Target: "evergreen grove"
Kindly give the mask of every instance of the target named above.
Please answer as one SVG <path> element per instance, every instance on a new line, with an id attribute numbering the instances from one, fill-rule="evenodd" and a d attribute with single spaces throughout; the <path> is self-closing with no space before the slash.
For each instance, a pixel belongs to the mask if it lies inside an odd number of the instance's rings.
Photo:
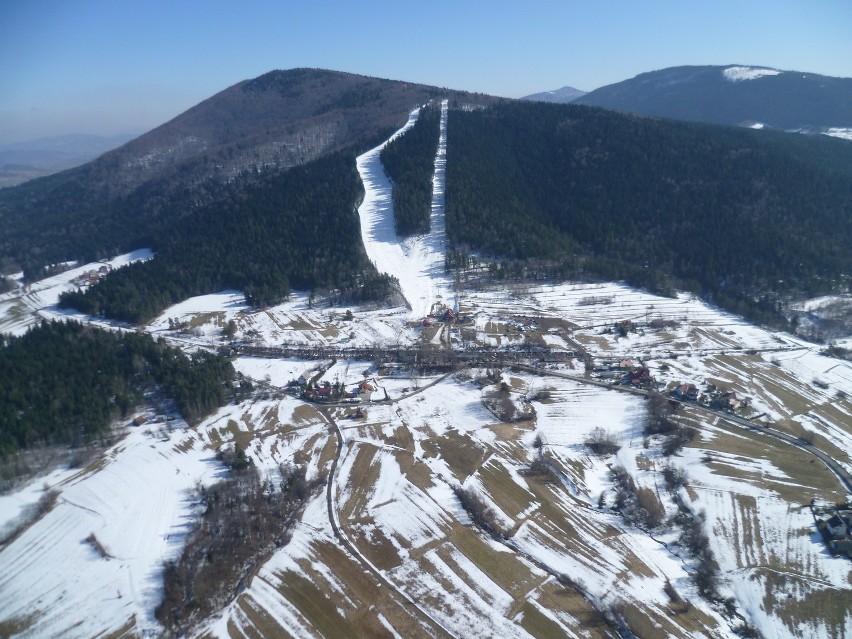
<path id="1" fill-rule="evenodd" d="M 18 449 L 47 444 L 79 446 L 95 441 L 107 434 L 114 420 L 128 417 L 142 400 L 144 391 L 157 387 L 166 396 L 174 400 L 182 416 L 189 422 L 197 422 L 231 399 L 235 391 L 235 370 L 227 359 L 201 350 L 189 356 L 161 341 L 155 342 L 149 335 L 130 332 L 118 333 L 70 322 L 43 322 L 20 337 L 0 337 L 0 456 L 10 455 Z"/>

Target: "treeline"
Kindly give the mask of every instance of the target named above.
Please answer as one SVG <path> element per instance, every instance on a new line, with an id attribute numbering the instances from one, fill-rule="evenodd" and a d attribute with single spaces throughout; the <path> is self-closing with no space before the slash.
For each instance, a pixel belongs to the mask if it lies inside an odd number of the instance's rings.
<path id="1" fill-rule="evenodd" d="M 397 235 L 404 236 L 427 233 L 430 229 L 432 186 L 434 171 L 434 163 L 440 136 L 440 107 L 428 106 L 421 109 L 416 124 L 404 134 L 387 144 L 381 152 L 381 160 L 387 174 L 393 183 L 392 197 Z"/>
<path id="2" fill-rule="evenodd" d="M 735 311 L 766 319 L 779 315 L 779 293 L 792 292 L 814 295 L 846 285 L 839 276 L 852 272 L 852 218 L 852 145 L 837 140 L 638 118 L 586 107 L 518 102 L 475 111 L 454 111 L 449 119 L 446 207 L 447 230 L 457 264 L 472 250 L 510 260 L 547 260 L 553 274 L 570 277 L 591 273 L 664 292 L 674 286 L 692 290 Z"/>
<path id="3" fill-rule="evenodd" d="M 37 445 L 58 444 L 77 446 L 93 442 L 107 434 L 114 419 L 127 417 L 141 401 L 145 389 L 157 384 L 164 394 L 175 401 L 180 412 L 188 422 L 198 421 L 232 398 L 235 390 L 235 371 L 227 359 L 205 352 L 198 352 L 189 357 L 179 350 L 159 342 L 144 334 L 110 332 L 72 322 L 44 322 L 20 337 L 0 336 L 0 457 Z"/>
<path id="4" fill-rule="evenodd" d="M 228 194 L 180 219 L 154 246 L 157 257 L 113 272 L 89 290 L 66 293 L 60 300 L 60 306 L 136 323 L 148 321 L 170 305 L 187 298 L 230 288 L 245 291 L 247 303 L 263 307 L 283 301 L 292 289 L 339 289 L 344 298 L 356 301 L 385 298 L 393 288 L 393 279 L 378 274 L 368 260 L 361 243 L 357 206 L 363 191 L 352 155 L 342 152 L 284 172 L 261 177 L 253 184 L 233 186 Z"/>

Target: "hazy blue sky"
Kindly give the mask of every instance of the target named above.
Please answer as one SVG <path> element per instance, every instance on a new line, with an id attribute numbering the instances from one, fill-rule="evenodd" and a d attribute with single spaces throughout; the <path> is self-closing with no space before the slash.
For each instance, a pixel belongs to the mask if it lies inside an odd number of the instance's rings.
<path id="1" fill-rule="evenodd" d="M 233 83 L 273 70 L 304 66 L 325 68 L 514 97 L 570 85 L 587 91 L 646 71 L 686 64 L 755 64 L 852 78 L 852 0 L 733 0 L 664 2 L 660 0 L 517 1 L 437 1 L 205 0 L 0 0 L 0 144 L 72 132 L 110 134 L 147 131 Z"/>

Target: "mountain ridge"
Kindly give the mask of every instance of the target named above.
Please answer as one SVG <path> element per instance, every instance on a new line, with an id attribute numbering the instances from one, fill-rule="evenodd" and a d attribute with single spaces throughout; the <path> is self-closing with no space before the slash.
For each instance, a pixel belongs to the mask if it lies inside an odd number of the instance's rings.
<path id="1" fill-rule="evenodd" d="M 839 78 L 810 73 L 744 65 L 705 65 L 672 67 L 640 74 L 633 78 L 599 88 L 577 99 L 576 103 L 649 116 L 736 126 L 759 126 L 784 131 L 823 132 L 833 127 L 852 128 L 852 78 Z"/>

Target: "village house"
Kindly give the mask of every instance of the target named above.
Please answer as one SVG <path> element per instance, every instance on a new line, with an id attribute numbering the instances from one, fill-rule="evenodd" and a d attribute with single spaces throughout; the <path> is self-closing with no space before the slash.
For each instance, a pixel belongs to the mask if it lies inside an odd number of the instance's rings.
<path id="1" fill-rule="evenodd" d="M 622 377 L 622 384 L 638 387 L 648 387 L 653 381 L 649 369 L 645 367 L 635 367 Z"/>
<path id="2" fill-rule="evenodd" d="M 846 537 L 849 533 L 849 527 L 852 522 L 852 512 L 846 510 L 845 513 L 835 513 L 825 524 L 832 537 L 839 538 Z"/>
<path id="3" fill-rule="evenodd" d="M 833 540 L 831 543 L 831 548 L 834 553 L 840 555 L 844 555 L 852 560 L 852 539 L 843 539 L 841 540 Z"/>
<path id="4" fill-rule="evenodd" d="M 715 394 L 710 402 L 710 407 L 719 410 L 725 410 L 734 412 L 747 405 L 748 403 L 748 398 L 740 396 L 734 391 L 729 391 Z"/>
<path id="5" fill-rule="evenodd" d="M 679 400 L 695 402 L 698 398 L 699 394 L 699 389 L 694 384 L 680 383 L 669 393 L 674 397 Z"/>

